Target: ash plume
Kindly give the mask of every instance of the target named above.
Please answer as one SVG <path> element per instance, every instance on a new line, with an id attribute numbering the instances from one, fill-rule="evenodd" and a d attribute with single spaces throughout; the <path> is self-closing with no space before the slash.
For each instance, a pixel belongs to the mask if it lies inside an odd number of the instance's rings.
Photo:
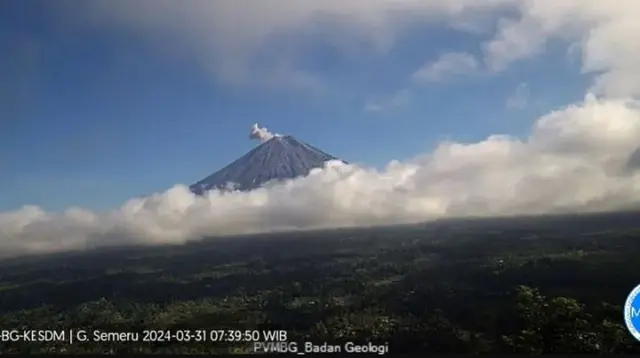
<path id="1" fill-rule="evenodd" d="M 263 143 L 269 140 L 278 134 L 271 133 L 266 127 L 261 127 L 256 123 L 252 125 L 251 131 L 249 137 L 251 139 L 256 139 Z"/>

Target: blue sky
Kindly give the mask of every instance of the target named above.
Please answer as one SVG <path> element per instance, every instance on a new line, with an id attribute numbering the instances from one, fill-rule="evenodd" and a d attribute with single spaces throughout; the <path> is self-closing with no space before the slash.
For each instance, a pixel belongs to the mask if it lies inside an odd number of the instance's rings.
<path id="1" fill-rule="evenodd" d="M 275 71 L 268 64 L 274 57 L 286 52 L 286 74 L 293 68 L 311 76 L 320 85 L 296 87 L 232 83 L 202 64 L 201 52 L 180 49 L 180 55 L 166 49 L 174 45 L 170 40 L 162 45 L 117 26 L 68 24 L 69 16 L 83 17 L 84 12 L 53 11 L 42 2 L 4 1 L 0 7 L 0 73 L 0 210 L 9 210 L 31 203 L 53 211 L 75 206 L 100 210 L 115 207 L 132 197 L 169 188 L 176 183 L 192 184 L 250 150 L 256 143 L 248 140 L 249 127 L 255 122 L 275 132 L 289 134 L 348 161 L 381 168 L 394 159 L 403 160 L 431 150 L 440 140 L 474 142 L 496 133 L 526 136 L 533 121 L 551 110 L 582 98 L 592 78 L 585 76 L 562 44 L 549 43 L 540 55 L 517 62 L 500 71 L 482 71 L 419 84 L 410 81 L 411 74 L 449 52 L 464 52 L 476 56 L 482 69 L 483 43 L 493 37 L 493 33 L 458 31 L 442 24 L 418 23 L 394 35 L 393 44 L 382 51 L 367 45 L 342 44 L 327 40 L 320 31 L 286 34 L 270 39 L 252 58 L 257 72 Z M 388 99 L 398 92 L 411 94 L 397 106 L 389 105 Z M 506 104 L 517 91 L 523 96 L 514 107 Z M 367 105 L 377 101 L 383 104 L 378 111 L 367 110 Z M 212 44 L 212 51 L 227 51 Z"/>

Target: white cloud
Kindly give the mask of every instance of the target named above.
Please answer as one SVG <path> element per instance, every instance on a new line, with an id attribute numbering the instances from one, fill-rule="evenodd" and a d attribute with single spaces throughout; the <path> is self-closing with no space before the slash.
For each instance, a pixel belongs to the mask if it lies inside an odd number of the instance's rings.
<path id="1" fill-rule="evenodd" d="M 338 45 L 346 51 L 352 51 L 364 42 L 372 50 L 382 52 L 392 49 L 397 37 L 410 30 L 415 23 L 445 24 L 460 31 L 487 33 L 492 38 L 483 44 L 485 65 L 494 70 L 503 70 L 513 62 L 531 57 L 543 52 L 550 40 L 559 40 L 581 53 L 582 71 L 597 74 L 592 90 L 600 94 L 621 97 L 640 94 L 640 81 L 633 80 L 640 75 L 640 47 L 636 44 L 640 26 L 636 16 L 640 13 L 640 2 L 633 0 L 604 1 L 600 0 L 540 0 L 345 0 L 302 1 L 294 0 L 253 1 L 199 0 L 181 2 L 158 0 L 151 6 L 144 2 L 120 0 L 97 0 L 89 2 L 54 2 L 49 5 L 68 14 L 62 19 L 69 26 L 80 23 L 99 29 L 117 29 L 134 37 L 146 39 L 161 49 L 193 58 L 227 84 L 237 85 L 250 83 L 268 87 L 309 88 L 316 90 L 325 86 L 321 78 L 298 67 L 295 58 L 301 49 L 295 46 L 277 47 L 279 39 L 290 44 L 303 43 L 306 35 L 313 35 Z"/>
<path id="2" fill-rule="evenodd" d="M 235 1 L 217 0 L 178 2 L 171 0 L 155 0 L 152 7 L 148 3 L 119 0 L 97 0 L 80 4 L 75 2 L 50 4 L 56 9 L 66 14 L 63 21 L 67 27 L 80 23 L 93 29 L 116 29 L 135 37 L 145 39 L 167 53 L 178 54 L 193 58 L 227 84 L 236 85 L 251 83 L 266 86 L 287 86 L 297 88 L 309 85 L 316 88 L 322 79 L 295 66 L 296 46 L 290 46 L 306 35 L 315 35 L 348 51 L 363 43 L 372 51 L 383 52 L 391 49 L 398 34 L 410 28 L 412 23 L 421 22 L 441 23 L 449 21 L 454 27 L 473 28 L 476 18 L 486 21 L 484 14 L 489 14 L 497 8 L 513 3 L 513 0 L 486 0 L 481 3 L 465 0 L 440 1 L 436 0 L 334 0 L 312 1 L 285 0 L 263 1 L 239 0 Z M 285 40 L 289 45 L 281 48 L 276 45 Z"/>
<path id="3" fill-rule="evenodd" d="M 412 80 L 419 83 L 430 82 L 441 82 L 453 76 L 457 76 L 470 74 L 478 69 L 478 63 L 472 54 L 465 53 L 452 52 L 443 54 L 435 61 L 426 64 L 415 72 L 411 77 Z"/>
<path id="4" fill-rule="evenodd" d="M 597 74 L 592 90 L 597 93 L 615 97 L 636 96 L 640 94 L 640 83 L 634 79 L 640 75 L 640 47 L 637 42 L 640 24 L 636 19 L 640 11 L 640 2 L 632 0 L 622 0 L 614 2 L 605 2 L 597 0 L 567 0 L 559 3 L 551 0 L 530 0 L 520 3 L 518 18 L 503 20 L 494 38 L 485 45 L 486 61 L 488 66 L 496 70 L 503 69 L 514 61 L 528 58 L 543 51 L 550 40 L 560 40 L 572 45 L 571 50 L 580 49 L 583 72 Z"/>
<path id="5" fill-rule="evenodd" d="M 427 83 L 437 83 L 449 80 L 457 76 L 468 75 L 478 71 L 479 64 L 473 55 L 467 53 L 453 52 L 449 52 L 441 55 L 435 61 L 427 63 L 413 73 L 410 77 L 410 81 L 413 85 L 401 89 L 397 91 L 389 97 L 370 101 L 365 104 L 365 111 L 370 112 L 382 112 L 407 106 L 414 96 L 413 92 L 415 85 L 423 85 Z"/>
<path id="6" fill-rule="evenodd" d="M 516 88 L 513 94 L 508 97 L 504 106 L 508 109 L 514 109 L 514 110 L 526 108 L 529 104 L 531 93 L 530 95 L 530 90 L 527 83 L 520 83 Z"/>
<path id="7" fill-rule="evenodd" d="M 0 213 L 0 254 L 7 255 L 29 252 L 45 252 L 126 243 L 180 243 L 205 236 L 301 229 L 415 222 L 444 217 L 466 215 L 484 216 L 545 213 L 563 211 L 591 211 L 608 210 L 636 204 L 640 201 L 640 172 L 635 159 L 640 141 L 640 103 L 634 101 L 608 100 L 588 96 L 584 102 L 551 113 L 536 121 L 528 138 L 520 140 L 506 136 L 492 136 L 478 143 L 442 143 L 434 152 L 403 162 L 393 161 L 382 171 L 335 163 L 306 177 L 246 193 L 226 193 L 212 192 L 206 197 L 194 197 L 184 185 L 145 199 L 133 199 L 111 212 L 97 213 L 75 208 L 62 213 L 47 213 L 36 207 L 25 207 L 17 211 Z"/>

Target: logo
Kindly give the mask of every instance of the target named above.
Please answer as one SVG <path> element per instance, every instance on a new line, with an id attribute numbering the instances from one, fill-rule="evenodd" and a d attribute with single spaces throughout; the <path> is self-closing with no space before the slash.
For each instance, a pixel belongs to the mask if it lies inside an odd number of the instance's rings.
<path id="1" fill-rule="evenodd" d="M 626 300 L 624 308 L 624 319 L 628 330 L 634 338 L 640 341 L 640 284 L 631 291 Z"/>

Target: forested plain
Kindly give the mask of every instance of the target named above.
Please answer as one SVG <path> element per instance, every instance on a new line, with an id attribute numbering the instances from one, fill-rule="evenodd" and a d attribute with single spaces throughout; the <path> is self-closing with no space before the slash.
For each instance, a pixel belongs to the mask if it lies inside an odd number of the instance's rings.
<path id="1" fill-rule="evenodd" d="M 8 259 L 0 262 L 0 328 L 6 329 L 77 329 L 125 332 L 149 329 L 171 330 L 194 329 L 287 330 L 288 340 L 339 343 L 346 341 L 388 343 L 390 352 L 439 353 L 640 353 L 639 345 L 624 328 L 622 307 L 628 294 L 640 281 L 637 261 L 640 256 L 640 213 L 618 213 L 614 214 L 455 220 L 394 227 L 332 230 L 207 239 L 178 246 L 110 248 L 81 252 Z M 0 342 L 0 352 L 42 353 L 47 352 L 86 353 L 249 353 L 253 345 L 227 342 L 111 342 L 20 342 Z"/>

